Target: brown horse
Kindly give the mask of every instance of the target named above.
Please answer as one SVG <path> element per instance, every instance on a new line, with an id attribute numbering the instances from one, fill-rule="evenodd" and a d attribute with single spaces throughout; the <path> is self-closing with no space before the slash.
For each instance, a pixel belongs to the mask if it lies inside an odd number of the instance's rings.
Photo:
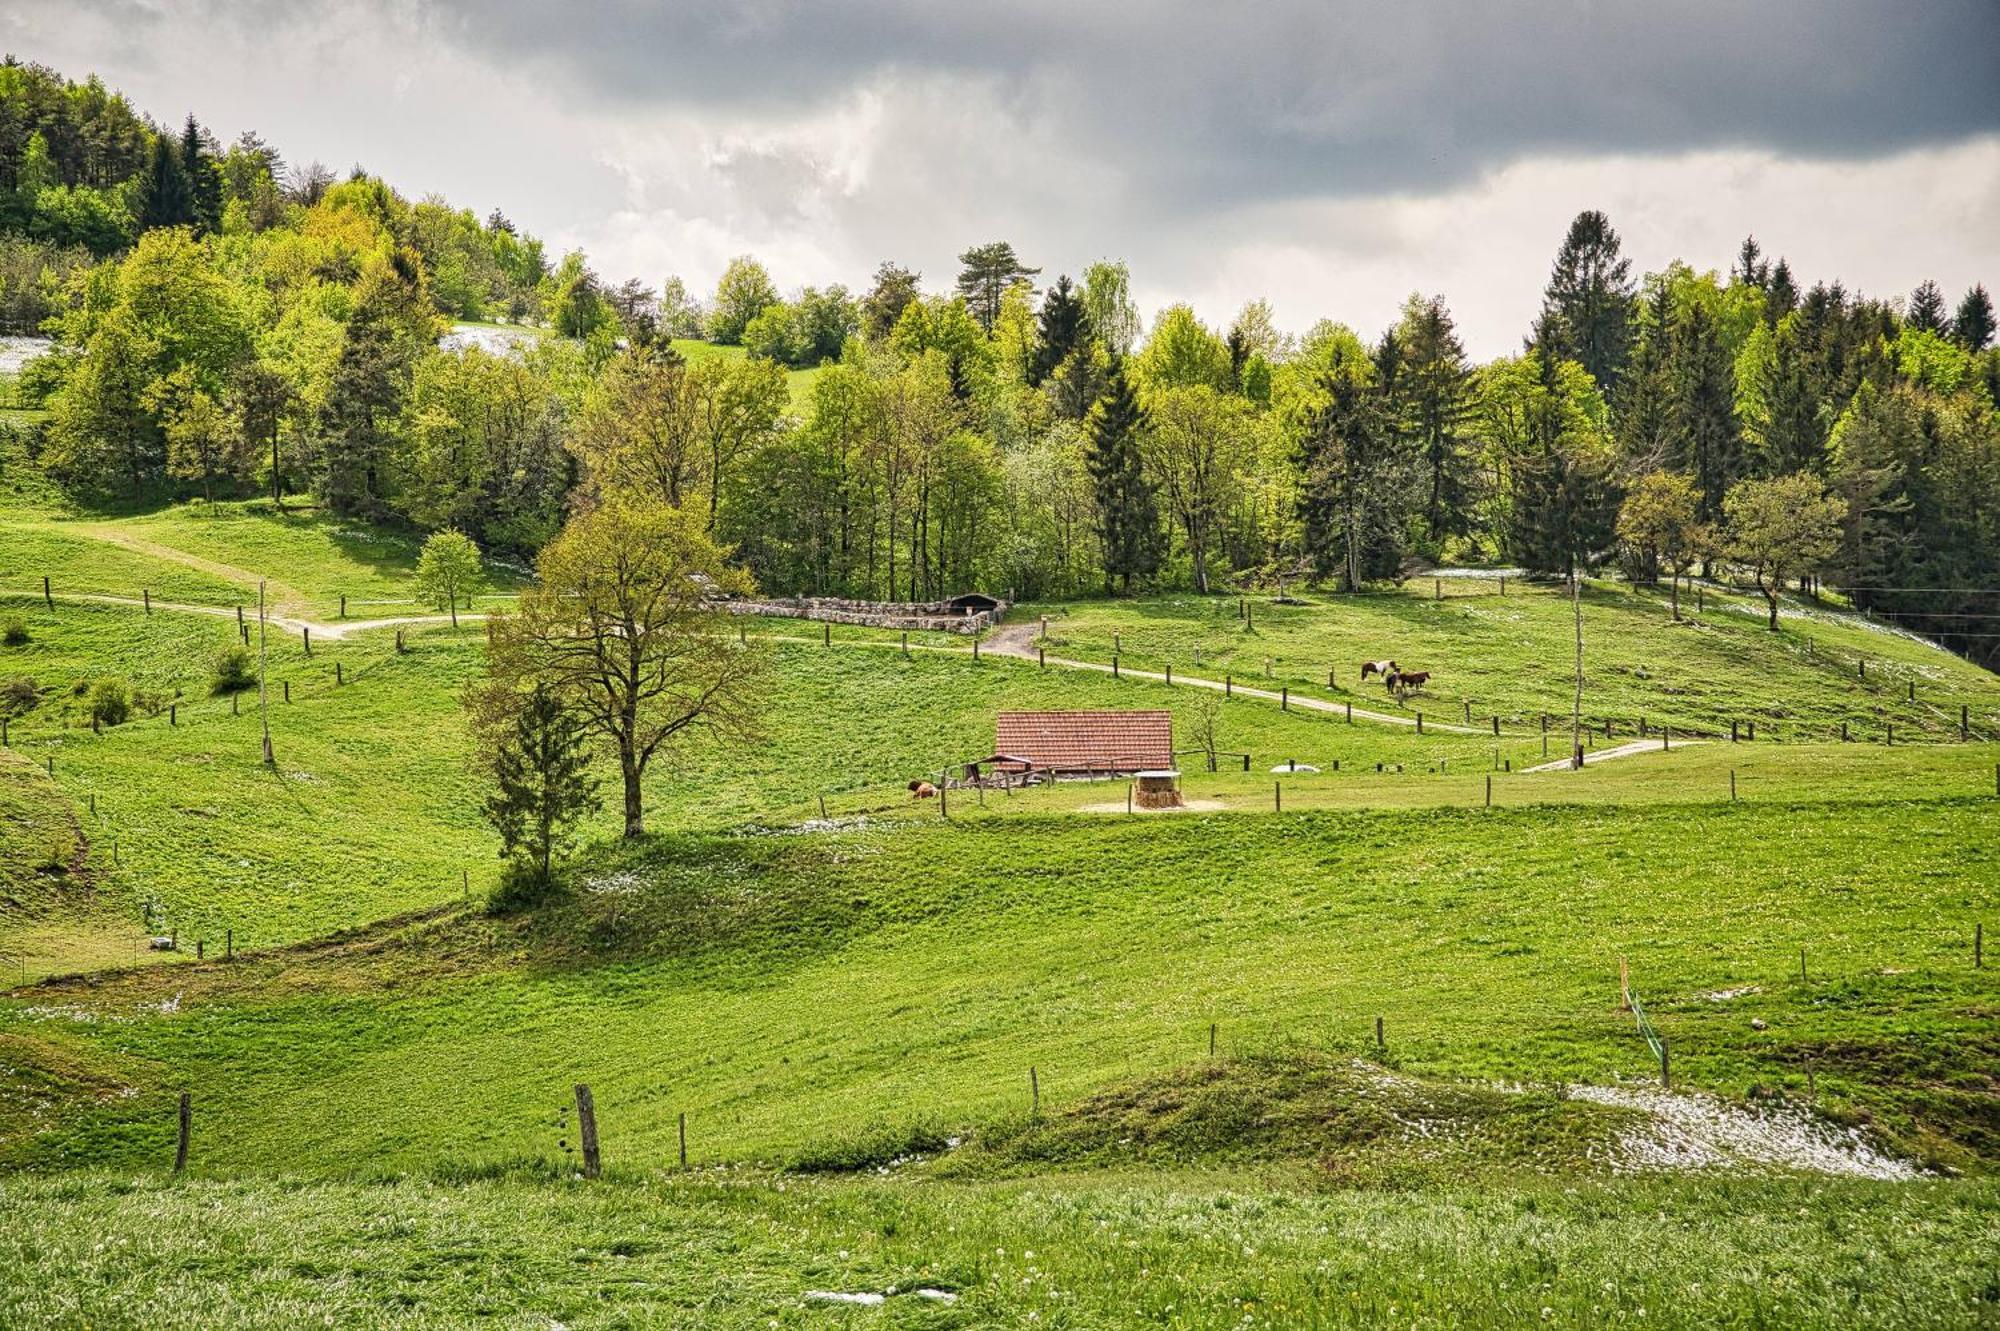
<path id="1" fill-rule="evenodd" d="M 1389 689 L 1396 694 L 1399 699 L 1406 697 L 1409 693 L 1422 691 L 1431 677 L 1431 671 L 1403 672 L 1392 674 L 1385 681 Z"/>
<path id="2" fill-rule="evenodd" d="M 1383 661 L 1364 661 L 1361 665 L 1360 679 L 1363 683 L 1373 674 L 1381 675 L 1386 679 L 1398 671 L 1397 663 L 1393 660 Z"/>
<path id="3" fill-rule="evenodd" d="M 914 799 L 922 800 L 936 798 L 938 793 L 937 789 L 931 782 L 919 780 L 913 780 L 908 783 L 908 788 Z"/>

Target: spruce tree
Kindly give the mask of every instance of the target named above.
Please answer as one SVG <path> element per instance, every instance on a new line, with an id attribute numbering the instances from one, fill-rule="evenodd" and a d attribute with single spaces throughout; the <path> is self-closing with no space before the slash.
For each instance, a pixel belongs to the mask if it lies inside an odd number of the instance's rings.
<path id="1" fill-rule="evenodd" d="M 1671 453 L 1674 428 L 1672 365 L 1673 312 L 1670 288 L 1665 281 L 1651 283 L 1640 305 L 1632 351 L 1613 400 L 1615 412 L 1614 434 L 1629 473 L 1644 474 L 1664 468 Z"/>
<path id="2" fill-rule="evenodd" d="M 222 182 L 219 168 L 205 141 L 205 133 L 191 113 L 185 124 L 179 147 L 181 166 L 189 185 L 192 221 L 198 231 L 212 231 L 220 226 L 222 207 Z"/>
<path id="3" fill-rule="evenodd" d="M 1545 294 L 1544 311 L 1536 341 L 1554 339 L 1556 355 L 1580 362 L 1606 392 L 1614 386 L 1627 354 L 1634 285 L 1630 277 L 1630 261 L 1622 256 L 1620 239 L 1603 212 L 1587 209 L 1574 219 L 1556 258 Z"/>
<path id="4" fill-rule="evenodd" d="M 393 431 L 416 356 L 436 338 L 420 261 L 413 251 L 397 250 L 382 267 L 363 276 L 320 413 L 323 455 L 319 489 L 328 507 L 342 515 L 378 512 L 384 499 L 381 477 L 393 442 Z"/>
<path id="5" fill-rule="evenodd" d="M 195 221 L 194 198 L 177 143 L 165 135 L 158 135 L 154 138 L 138 204 L 138 219 L 142 229 L 190 225 Z"/>
<path id="6" fill-rule="evenodd" d="M 1410 513 L 1412 455 L 1395 437 L 1383 383 L 1399 384 L 1404 377 L 1400 346 L 1387 337 L 1369 366 L 1336 363 L 1325 372 L 1318 386 L 1322 401 L 1311 417 L 1300 445 L 1299 469 L 1303 479 L 1298 501 L 1305 548 L 1315 567 L 1323 573 L 1338 570 L 1345 590 L 1356 591 L 1365 579 L 1395 575 L 1403 553 L 1401 537 Z"/>
<path id="7" fill-rule="evenodd" d="M 1798 307 L 1799 297 L 1798 289 L 1787 260 L 1781 256 L 1772 269 L 1766 291 L 1765 316 L 1767 323 L 1773 326 Z"/>
<path id="8" fill-rule="evenodd" d="M 1966 292 L 1959 305 L 1952 326 L 1952 336 L 1966 349 L 1976 354 L 1984 350 L 1991 341 L 1995 331 L 1995 313 L 1993 303 L 1982 283 L 1976 284 Z"/>
<path id="9" fill-rule="evenodd" d="M 1146 420 L 1120 358 L 1113 359 L 1104 391 L 1086 421 L 1085 459 L 1093 487 L 1107 593 L 1115 583 L 1128 594 L 1135 580 L 1156 572 L 1161 558 L 1161 530 L 1154 490 L 1143 468 L 1141 442 Z"/>
<path id="10" fill-rule="evenodd" d="M 1905 322 L 1908 327 L 1922 331 L 1941 333 L 1945 328 L 1945 302 L 1942 292 L 1935 282 L 1927 279 L 1918 286 L 1912 294 Z"/>
<path id="11" fill-rule="evenodd" d="M 484 813 L 502 837 L 502 854 L 524 865 L 536 887 L 552 882 L 554 860 L 567 844 L 569 833 L 579 817 L 598 806 L 595 783 L 588 775 L 588 738 L 581 720 L 566 707 L 559 693 L 545 684 L 537 684 L 519 703 L 510 727 L 501 735 L 489 758 L 497 790 L 486 802 Z"/>
<path id="12" fill-rule="evenodd" d="M 1741 245 L 1736 263 L 1732 270 L 1733 277 L 1741 283 L 1768 290 L 1772 275 L 1770 264 L 1762 258 L 1762 251 L 1753 234 L 1745 238 Z"/>
<path id="13" fill-rule="evenodd" d="M 1402 372 L 1396 379 L 1389 406 L 1397 430 L 1422 462 L 1425 531 L 1434 546 L 1470 530 L 1473 459 L 1464 432 L 1468 412 L 1471 371 L 1453 321 L 1441 296 L 1422 300 L 1414 299 L 1406 306 L 1398 331 Z"/>
<path id="14" fill-rule="evenodd" d="M 1801 470 L 1821 471 L 1826 459 L 1826 428 L 1821 416 L 1821 387 L 1797 320 L 1787 320 L 1779 325 L 1773 339 L 1773 369 L 1766 391 L 1767 420 L 1764 426 L 1764 471 L 1773 476 Z"/>
<path id="15" fill-rule="evenodd" d="M 1087 337 L 1087 319 L 1080 295 L 1066 274 L 1047 291 L 1039 318 L 1037 347 L 1029 368 L 1028 380 L 1031 386 L 1039 386 L 1062 365 Z"/>
<path id="16" fill-rule="evenodd" d="M 1734 407 L 1734 373 L 1726 344 L 1704 302 L 1692 302 L 1675 327 L 1673 335 L 1671 465 L 1693 477 L 1701 497 L 1702 520 L 1712 522 L 1721 518 L 1724 495 L 1741 473 L 1741 433 Z"/>

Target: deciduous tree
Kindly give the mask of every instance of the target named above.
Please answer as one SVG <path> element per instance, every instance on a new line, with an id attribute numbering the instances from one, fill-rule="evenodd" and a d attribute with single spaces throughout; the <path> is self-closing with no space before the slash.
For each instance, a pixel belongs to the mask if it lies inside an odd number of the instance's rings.
<path id="1" fill-rule="evenodd" d="M 1767 600 L 1769 630 L 1778 631 L 1778 597 L 1786 577 L 1802 576 L 1817 571 L 1839 548 L 1843 509 L 1816 477 L 1800 474 L 1768 479 L 1748 479 L 1733 486 L 1725 499 L 1727 556 L 1752 570 L 1759 591 Z"/>

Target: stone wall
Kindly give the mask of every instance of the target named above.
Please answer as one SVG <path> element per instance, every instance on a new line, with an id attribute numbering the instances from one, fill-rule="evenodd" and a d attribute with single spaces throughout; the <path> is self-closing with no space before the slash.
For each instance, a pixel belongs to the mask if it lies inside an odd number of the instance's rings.
<path id="1" fill-rule="evenodd" d="M 734 614 L 800 618 L 894 630 L 975 633 L 991 627 L 1003 617 L 1008 604 L 1003 600 L 995 611 L 964 614 L 954 611 L 948 601 L 920 603 L 886 603 L 827 597 L 795 597 L 729 601 L 726 608 Z"/>

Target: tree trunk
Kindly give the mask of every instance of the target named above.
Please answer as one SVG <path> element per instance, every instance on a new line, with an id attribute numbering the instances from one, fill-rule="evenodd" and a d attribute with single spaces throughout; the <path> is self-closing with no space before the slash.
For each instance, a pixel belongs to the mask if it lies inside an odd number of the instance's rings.
<path id="1" fill-rule="evenodd" d="M 642 767 L 628 743 L 620 743 L 620 761 L 623 784 L 625 825 L 623 835 L 628 838 L 634 838 L 644 835 L 643 810 L 640 786 Z"/>
<path id="2" fill-rule="evenodd" d="M 1670 572 L 1670 598 L 1672 618 L 1675 622 L 1679 622 L 1680 616 L 1678 605 L 1678 590 L 1680 573 L 1676 570 Z"/>
<path id="3" fill-rule="evenodd" d="M 456 612 L 456 592 L 454 587 L 450 593 L 448 600 L 450 609 L 451 623 L 455 630 L 458 626 L 458 622 Z"/>
<path id="4" fill-rule="evenodd" d="M 1756 584 L 1760 592 L 1766 598 L 1768 610 L 1768 629 L 1773 632 L 1779 631 L 1777 592 L 1774 587 L 1767 585 L 1761 569 L 1756 573 Z"/>

